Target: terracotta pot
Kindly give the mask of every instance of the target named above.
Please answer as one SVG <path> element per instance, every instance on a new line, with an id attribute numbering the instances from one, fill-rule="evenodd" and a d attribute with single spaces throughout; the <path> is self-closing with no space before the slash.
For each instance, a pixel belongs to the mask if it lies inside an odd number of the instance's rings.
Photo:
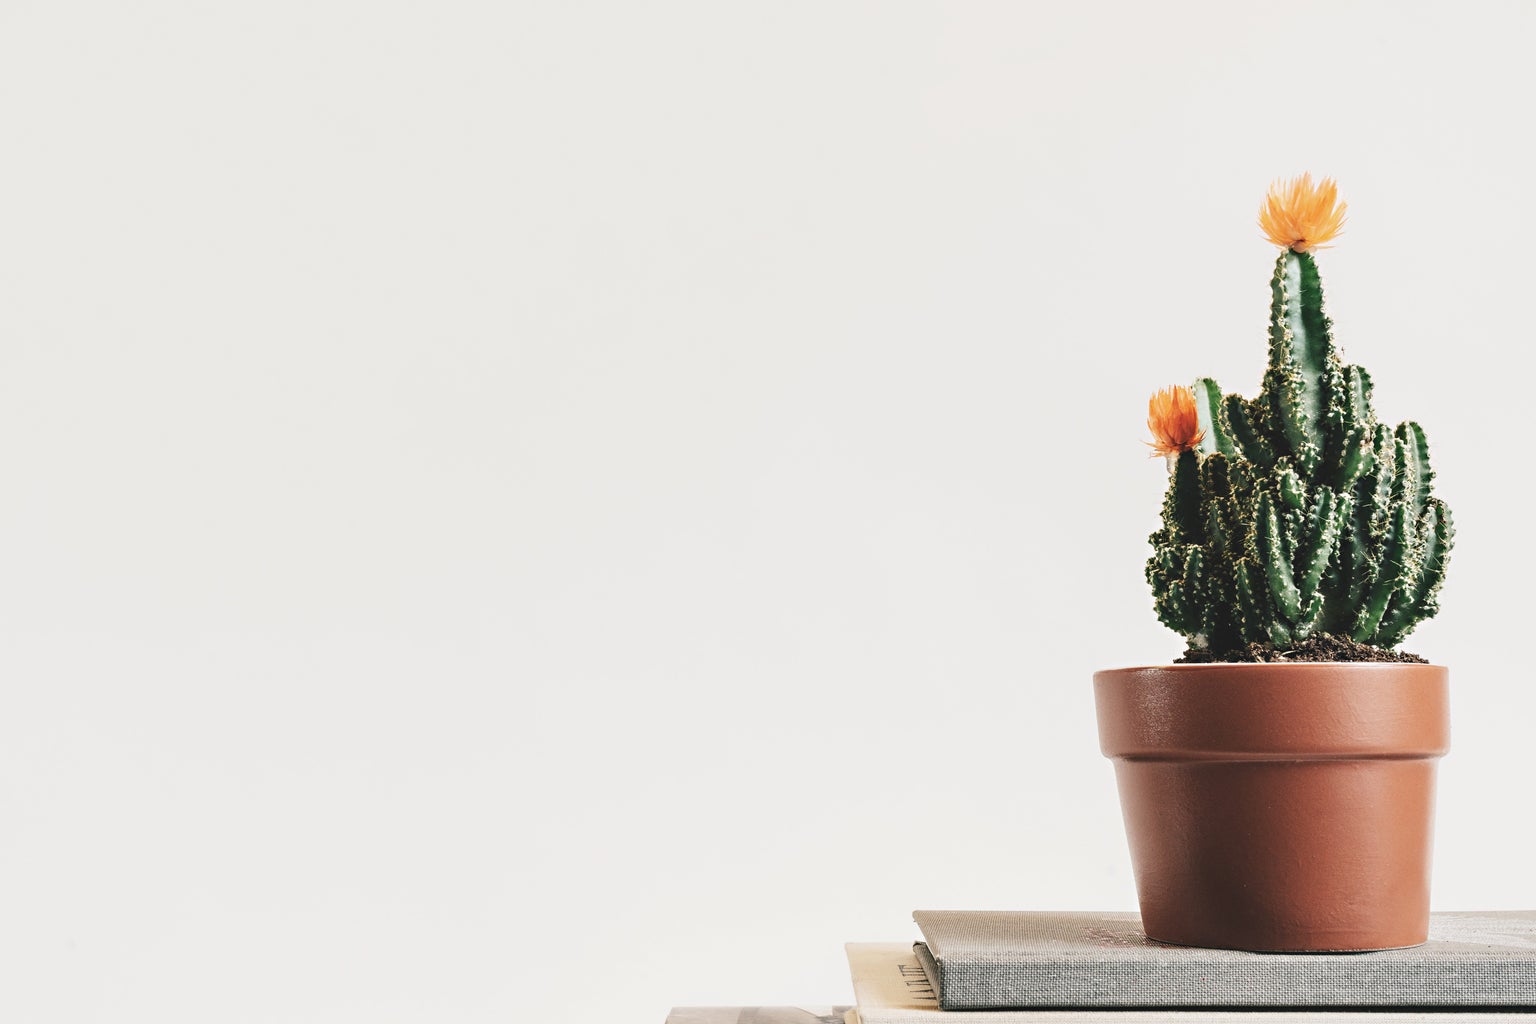
<path id="1" fill-rule="evenodd" d="M 1414 946 L 1427 940 L 1435 765 L 1448 748 L 1448 671 L 1440 666 L 1388 663 L 1185 664 L 1100 671 L 1094 677 L 1101 748 L 1113 759 L 1146 935 L 1173 944 L 1259 951 L 1357 951 Z"/>

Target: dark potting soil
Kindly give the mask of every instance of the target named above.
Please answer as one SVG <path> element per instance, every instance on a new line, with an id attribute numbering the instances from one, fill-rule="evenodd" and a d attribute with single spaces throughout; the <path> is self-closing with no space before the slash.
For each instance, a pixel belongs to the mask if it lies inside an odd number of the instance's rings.
<path id="1" fill-rule="evenodd" d="M 1280 649 L 1269 643 L 1255 643 L 1239 649 L 1219 652 L 1202 649 L 1189 648 L 1176 662 L 1181 664 L 1227 662 L 1267 663 L 1272 662 L 1400 662 L 1428 664 L 1427 660 L 1419 655 L 1376 647 L 1361 643 L 1347 637 L 1329 634 L 1315 634 L 1302 641 Z"/>

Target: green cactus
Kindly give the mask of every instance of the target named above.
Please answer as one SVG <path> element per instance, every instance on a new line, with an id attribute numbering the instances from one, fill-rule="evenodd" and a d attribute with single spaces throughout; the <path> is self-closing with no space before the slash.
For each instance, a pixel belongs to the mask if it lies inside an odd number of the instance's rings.
<path id="1" fill-rule="evenodd" d="M 1420 622 L 1434 615 L 1453 537 L 1450 511 L 1432 492 L 1427 440 L 1418 423 L 1406 422 L 1391 431 L 1377 421 L 1371 403 L 1372 380 L 1361 367 L 1344 364 L 1333 341 L 1314 255 L 1288 247 L 1277 258 L 1272 286 L 1269 364 L 1257 399 L 1222 393 L 1215 381 L 1203 377 L 1192 388 L 1194 411 L 1182 410 L 1187 435 L 1197 422 L 1200 433 L 1168 447 L 1171 477 L 1161 528 L 1150 537 L 1154 552 L 1146 568 L 1160 621 L 1188 638 L 1192 647 L 1229 654 L 1256 642 L 1282 648 L 1318 633 L 1341 635 L 1372 646 L 1391 649 Z"/>

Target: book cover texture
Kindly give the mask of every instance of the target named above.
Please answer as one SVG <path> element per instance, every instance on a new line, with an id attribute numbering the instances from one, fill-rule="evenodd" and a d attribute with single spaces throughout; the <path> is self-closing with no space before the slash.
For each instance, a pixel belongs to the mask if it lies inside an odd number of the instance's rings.
<path id="1" fill-rule="evenodd" d="M 1536 1007 L 1536 911 L 1438 913 L 1432 916 L 1429 943 L 1415 948 L 1364 953 L 1272 954 L 1168 946 L 1146 939 L 1135 913 L 920 911 L 914 914 L 927 949 L 914 951 L 933 970 L 942 1010 L 1065 1007 L 1158 1007 L 1305 1008 L 1314 1007 L 1481 1008 Z"/>

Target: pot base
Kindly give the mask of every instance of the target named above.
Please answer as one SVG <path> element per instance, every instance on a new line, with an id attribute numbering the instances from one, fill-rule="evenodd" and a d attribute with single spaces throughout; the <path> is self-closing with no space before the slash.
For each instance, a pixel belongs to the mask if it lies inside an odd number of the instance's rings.
<path id="1" fill-rule="evenodd" d="M 1384 760 L 1116 762 L 1117 776 L 1138 882 L 1144 929 L 1149 937 L 1174 944 L 1262 951 L 1320 951 L 1373 950 L 1417 945 L 1426 942 L 1429 910 L 1428 829 L 1432 816 L 1433 760 Z"/>

